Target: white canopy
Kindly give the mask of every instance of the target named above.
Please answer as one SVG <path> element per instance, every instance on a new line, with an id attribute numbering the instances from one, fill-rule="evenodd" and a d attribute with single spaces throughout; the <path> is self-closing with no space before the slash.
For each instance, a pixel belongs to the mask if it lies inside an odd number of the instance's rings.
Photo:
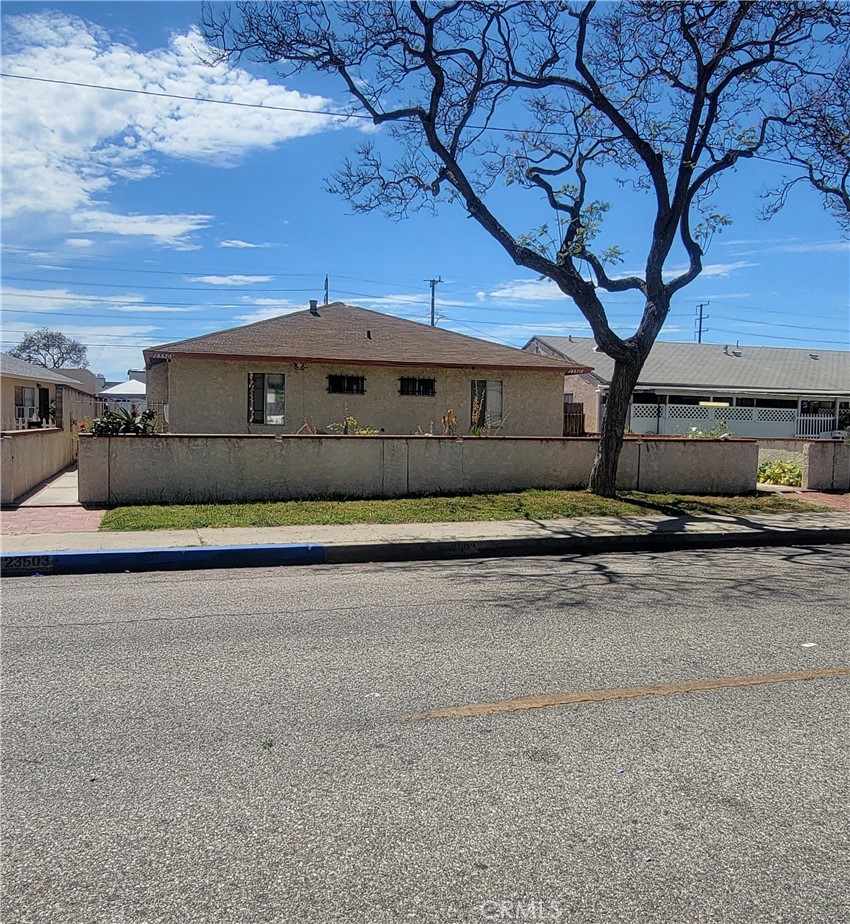
<path id="1" fill-rule="evenodd" d="M 146 384 L 135 380 L 129 380 L 98 392 L 98 397 L 119 399 L 120 398 L 144 398 L 146 394 Z"/>

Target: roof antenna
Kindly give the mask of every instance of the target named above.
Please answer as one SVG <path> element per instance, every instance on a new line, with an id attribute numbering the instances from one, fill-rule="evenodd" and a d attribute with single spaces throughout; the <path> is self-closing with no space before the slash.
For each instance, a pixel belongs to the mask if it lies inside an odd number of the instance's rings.
<path id="1" fill-rule="evenodd" d="M 327 306 L 329 297 L 329 281 L 327 273 L 324 279 L 324 305 Z"/>

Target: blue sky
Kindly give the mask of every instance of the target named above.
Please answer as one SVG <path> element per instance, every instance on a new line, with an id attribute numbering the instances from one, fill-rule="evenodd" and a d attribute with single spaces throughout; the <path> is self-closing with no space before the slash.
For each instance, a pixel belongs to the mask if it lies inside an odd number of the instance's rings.
<path id="1" fill-rule="evenodd" d="M 352 125 L 317 113 L 343 105 L 341 91 L 306 79 L 283 84 L 270 70 L 250 65 L 216 70 L 202 64 L 203 43 L 197 31 L 200 3 L 122 3 L 67 4 L 3 3 L 3 73 L 251 104 L 233 106 L 3 77 L 3 320 L 2 350 L 17 344 L 24 333 L 48 325 L 87 343 L 91 367 L 111 379 L 124 379 L 127 369 L 142 367 L 142 348 L 296 310 L 321 297 L 326 273 L 332 299 L 422 321 L 429 317 L 429 278 L 442 276 L 436 295 L 441 327 L 520 346 L 535 334 L 588 336 L 588 326 L 576 308 L 549 284 L 514 266 L 496 244 L 456 206 L 443 205 L 437 217 L 421 213 L 397 223 L 376 214 L 355 216 L 347 202 L 324 191 L 324 180 L 369 133 L 380 147 L 385 140 L 366 123 Z M 712 242 L 702 277 L 678 295 L 661 339 L 692 341 L 696 305 L 707 302 L 705 342 L 848 349 L 848 245 L 814 193 L 798 188 L 785 210 L 769 223 L 758 220 L 758 192 L 777 178 L 778 166 L 750 161 L 724 179 L 716 210 L 730 213 L 734 223 Z M 604 190 L 612 203 L 605 238 L 626 250 L 624 272 L 643 264 L 640 206 L 609 182 Z M 548 219 L 529 192 L 497 190 L 503 221 L 517 236 Z M 627 336 L 636 326 L 641 306 L 630 296 L 608 296 L 609 315 L 617 331 Z M 260 111 L 258 104 L 307 112 Z"/>

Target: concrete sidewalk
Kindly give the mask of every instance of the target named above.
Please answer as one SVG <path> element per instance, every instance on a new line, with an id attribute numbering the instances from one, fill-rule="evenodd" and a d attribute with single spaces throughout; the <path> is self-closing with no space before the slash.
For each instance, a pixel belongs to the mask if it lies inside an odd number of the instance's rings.
<path id="1" fill-rule="evenodd" d="M 796 513 L 759 516 L 643 517 L 603 517 L 572 519 L 376 525 L 312 526 L 253 528 L 214 528 L 136 532 L 97 532 L 2 536 L 3 573 L 13 573 L 12 559 L 39 559 L 25 564 L 24 571 L 75 573 L 105 571 L 167 570 L 183 567 L 231 567 L 260 565 L 431 560 L 518 555 L 587 554 L 611 551 L 658 551 L 687 548 L 734 547 L 850 542 L 850 517 L 844 513 Z"/>

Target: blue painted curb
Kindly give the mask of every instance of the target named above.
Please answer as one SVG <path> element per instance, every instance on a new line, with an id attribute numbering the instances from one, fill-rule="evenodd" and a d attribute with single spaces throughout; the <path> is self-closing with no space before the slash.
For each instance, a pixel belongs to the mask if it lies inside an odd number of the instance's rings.
<path id="1" fill-rule="evenodd" d="M 278 544 L 272 545 L 172 548 L 156 548 L 125 550 L 38 552 L 0 555 L 0 576 L 47 574 L 59 575 L 229 568 L 320 564 L 326 561 L 325 546 L 308 544 Z"/>

